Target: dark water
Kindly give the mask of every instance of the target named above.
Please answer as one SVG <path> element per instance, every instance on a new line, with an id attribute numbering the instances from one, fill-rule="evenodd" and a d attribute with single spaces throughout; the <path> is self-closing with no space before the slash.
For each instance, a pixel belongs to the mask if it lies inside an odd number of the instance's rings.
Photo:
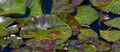
<path id="1" fill-rule="evenodd" d="M 109 27 L 105 26 L 102 21 L 100 26 L 98 25 L 99 19 L 97 20 L 89 26 L 94 30 L 94 31 L 98 33 L 98 38 L 103 41 L 106 41 L 107 43 L 107 41 L 100 37 L 99 29 L 107 30 Z M 44 14 L 50 14 L 53 1 L 51 0 L 42 0 L 42 9 Z M 16 18 L 17 17 L 24 17 L 22 18 L 29 16 L 30 12 L 30 10 L 27 6 L 26 8 L 26 13 L 21 15 L 21 14 L 12 15 L 12 17 Z M 107 14 L 111 17 L 109 18 L 112 19 L 116 17 L 120 16 L 120 15 L 109 13 Z M 1 52 L 9 52 L 14 49 L 7 47 Z M 86 0 L 81 4 L 84 5 L 90 5 L 92 4 L 88 1 L 90 0 Z M 72 36 L 68 39 L 73 40 L 75 40 L 79 38 L 76 36 Z M 74 16 L 77 14 L 77 8 L 75 8 L 73 13 L 70 14 Z M 108 42 L 111 44 L 112 44 L 112 42 Z M 27 39 L 24 39 L 25 42 Z M 99 10 L 96 11 L 101 12 Z M 114 27 L 113 29 L 115 29 Z M 93 8 L 94 8 L 94 7 L 93 6 Z M 106 13 L 105 12 L 105 14 L 106 14 Z M 24 45 L 23 44 L 23 46 L 24 46 Z"/>

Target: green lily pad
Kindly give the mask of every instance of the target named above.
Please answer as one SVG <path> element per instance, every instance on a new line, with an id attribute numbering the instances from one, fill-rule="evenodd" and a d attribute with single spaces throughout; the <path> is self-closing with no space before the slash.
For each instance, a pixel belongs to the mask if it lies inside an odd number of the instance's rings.
<path id="1" fill-rule="evenodd" d="M 93 5 L 98 8 L 102 10 L 103 11 L 110 12 L 118 14 L 120 13 L 120 8 L 119 10 L 120 7 L 119 2 L 120 4 L 120 0 L 90 0 Z"/>
<path id="2" fill-rule="evenodd" d="M 0 32 L 0 37 L 6 36 L 11 34 L 16 33 L 18 32 L 18 28 L 17 25 L 13 25 L 7 28 L 4 28 L 3 31 Z"/>
<path id="3" fill-rule="evenodd" d="M 45 40 L 41 39 L 43 40 L 39 39 L 31 39 L 25 42 L 26 46 L 12 51 L 13 52 L 18 52 L 16 51 L 23 52 L 55 52 L 55 47 L 58 45 L 54 43 L 59 39 L 50 40 L 48 39 L 43 39 Z"/>
<path id="4" fill-rule="evenodd" d="M 4 17 L 0 16 L 0 30 L 1 30 L 6 27 L 10 25 L 12 23 L 13 23 L 14 20 L 13 19 L 8 17 Z"/>
<path id="5" fill-rule="evenodd" d="M 7 46 L 8 46 L 9 43 L 10 45 L 10 41 L 6 40 L 6 36 L 5 38 L 0 38 L 0 48 L 3 49 Z"/>
<path id="6" fill-rule="evenodd" d="M 30 9 L 31 9 L 31 12 L 30 16 L 35 16 L 33 17 L 38 16 L 42 15 L 43 12 L 42 11 L 41 1 L 39 0 L 28 0 L 27 2 L 29 3 L 27 4 Z"/>
<path id="7" fill-rule="evenodd" d="M 4 17 L 0 16 L 0 32 L 3 31 L 4 28 L 8 26 L 14 22 L 14 19 L 8 17 Z"/>
<path id="8" fill-rule="evenodd" d="M 89 6 L 84 6 L 86 5 L 78 7 L 78 12 L 76 16 L 75 17 L 75 18 L 80 24 L 85 25 L 89 25 L 94 22 L 94 21 L 98 19 L 98 14 L 96 10 Z M 88 12 L 89 12 L 89 13 L 88 14 Z"/>
<path id="9" fill-rule="evenodd" d="M 97 50 L 95 46 L 91 44 L 83 44 L 84 49 L 85 47 L 84 52 L 96 52 Z"/>
<path id="10" fill-rule="evenodd" d="M 104 22 L 105 25 L 113 27 L 120 29 L 120 18 L 118 17 L 119 18 L 115 18 Z"/>
<path id="11" fill-rule="evenodd" d="M 120 31 L 115 30 L 107 31 L 109 30 L 104 31 L 106 30 L 100 30 L 100 34 L 101 32 L 100 36 L 106 40 L 110 42 L 114 42 L 120 39 Z"/>
<path id="12" fill-rule="evenodd" d="M 78 36 L 79 39 L 85 41 L 83 40 L 87 40 L 90 36 L 91 37 L 97 38 L 98 36 L 96 32 L 91 29 L 81 29 L 80 32 L 81 32 Z"/>
<path id="13" fill-rule="evenodd" d="M 86 43 L 92 44 L 97 47 L 99 46 L 98 34 L 94 31 L 91 29 L 81 29 L 80 32 L 82 32 L 78 35 L 79 41 Z"/>
<path id="14" fill-rule="evenodd" d="M 81 27 L 81 25 L 72 15 L 64 13 L 61 13 L 57 15 L 61 22 L 62 21 L 64 23 L 65 23 L 70 26 L 70 27 L 72 30 L 72 35 L 76 35 L 79 34 L 80 31 L 79 31 Z"/>
<path id="15" fill-rule="evenodd" d="M 10 35 L 12 36 L 8 36 L 6 40 L 11 42 L 9 46 L 9 47 L 14 48 L 19 48 L 23 43 L 22 37 L 18 37 L 13 34 Z"/>
<path id="16" fill-rule="evenodd" d="M 97 51 L 97 47 L 94 45 L 90 43 L 85 42 L 81 42 L 81 40 L 68 40 L 67 42 L 66 40 L 65 47 L 63 47 L 65 51 L 66 50 L 69 52 L 74 52 L 72 51 L 77 52 L 96 52 Z M 95 43 L 95 42 L 94 41 L 94 43 Z"/>
<path id="17" fill-rule="evenodd" d="M 19 13 L 20 14 L 24 14 L 26 9 L 26 4 L 25 6 L 26 0 L 1 0 L 0 3 L 0 7 L 1 5 L 0 10 L 0 15 L 6 15 Z M 16 8 L 16 6 L 17 6 L 17 7 Z"/>

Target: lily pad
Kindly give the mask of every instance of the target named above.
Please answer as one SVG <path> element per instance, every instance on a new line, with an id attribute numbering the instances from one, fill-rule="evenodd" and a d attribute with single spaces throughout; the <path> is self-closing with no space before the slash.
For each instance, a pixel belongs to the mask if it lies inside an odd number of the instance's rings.
<path id="1" fill-rule="evenodd" d="M 119 52 L 120 50 L 120 40 L 117 41 L 112 44 L 112 52 Z"/>
<path id="2" fill-rule="evenodd" d="M 18 37 L 13 34 L 9 35 L 11 36 L 8 36 L 6 40 L 11 42 L 9 46 L 9 47 L 14 48 L 19 48 L 23 43 L 22 37 Z"/>
<path id="3" fill-rule="evenodd" d="M 14 50 L 11 52 L 18 52 L 16 51 L 23 52 L 55 52 L 55 49 L 57 45 L 56 42 L 57 41 L 60 39 L 49 40 L 51 39 L 41 39 L 43 40 L 39 39 L 31 39 L 25 42 L 26 46 L 19 49 Z"/>
<path id="4" fill-rule="evenodd" d="M 31 13 L 30 16 L 35 16 L 33 17 L 38 16 L 39 16 L 43 14 L 42 10 L 41 1 L 39 0 L 28 0 L 27 2 L 27 6 L 31 9 Z"/>
<path id="5" fill-rule="evenodd" d="M 60 39 L 60 41 L 58 41 L 58 44 L 63 42 L 68 39 L 71 35 L 71 29 L 70 28 L 66 26 L 61 26 L 63 27 L 54 27 L 53 29 L 49 29 L 45 30 L 39 29 L 35 32 L 35 29 L 34 31 L 30 31 L 26 32 L 23 30 L 21 30 L 20 34 L 22 35 L 19 35 L 25 38 L 32 38 L 45 39 Z M 64 36 L 64 37 L 63 38 L 63 36 Z"/>
<path id="6" fill-rule="evenodd" d="M 4 17 L 0 16 L 0 32 L 3 31 L 4 28 L 8 26 L 14 22 L 14 19 L 8 17 Z"/>
<path id="7" fill-rule="evenodd" d="M 87 6 L 83 5 L 83 6 L 78 7 L 78 12 L 76 16 L 75 17 L 76 20 L 82 25 L 89 25 L 94 22 L 94 21 L 98 19 L 98 14 L 96 10 L 89 6 Z M 88 12 L 89 12 L 89 13 L 88 14 Z"/>
<path id="8" fill-rule="evenodd" d="M 63 12 L 64 13 L 71 13 L 75 10 L 74 9 L 73 5 L 68 2 L 65 2 L 69 0 L 66 0 L 60 1 L 62 0 L 58 1 L 60 0 L 54 0 L 53 2 L 53 6 L 51 12 L 51 14 L 58 14 Z"/>
<path id="9" fill-rule="evenodd" d="M 113 27 L 120 29 L 120 17 L 116 18 L 115 18 L 104 22 L 105 25 Z"/>
<path id="10" fill-rule="evenodd" d="M 79 31 L 81 27 L 81 25 L 72 15 L 64 13 L 61 13 L 57 15 L 61 22 L 62 21 L 64 23 L 65 23 L 70 26 L 70 27 L 72 30 L 72 35 L 76 35 L 79 34 L 80 31 Z"/>
<path id="11" fill-rule="evenodd" d="M 64 50 L 67 50 L 69 52 L 74 52 L 72 51 L 77 52 L 96 52 L 97 51 L 97 47 L 94 45 L 90 43 L 81 42 L 80 40 L 68 40 L 65 44 Z"/>
<path id="12" fill-rule="evenodd" d="M 46 39 L 41 39 L 43 40 L 37 39 L 30 39 L 32 40 L 28 40 L 28 41 L 24 43 L 28 46 L 30 46 L 37 49 L 34 51 L 38 50 L 44 52 L 54 52 L 55 50 L 56 45 L 57 46 L 56 42 L 60 39 L 52 39 L 54 40 Z M 34 41 L 34 42 L 33 43 L 33 41 Z"/>
<path id="13" fill-rule="evenodd" d="M 14 20 L 13 19 L 8 17 L 4 17 L 0 16 L 0 28 L 1 30 L 6 27 L 10 25 L 12 23 L 13 23 Z"/>
<path id="14" fill-rule="evenodd" d="M 107 31 L 109 30 L 104 31 L 106 30 L 100 30 L 100 34 L 101 32 L 100 36 L 106 40 L 110 42 L 114 42 L 120 39 L 120 31 L 115 30 Z"/>
<path id="15" fill-rule="evenodd" d="M 81 24 L 71 15 L 67 15 L 66 19 L 67 18 L 66 20 L 68 21 L 66 23 L 71 27 L 72 31 L 72 35 L 76 35 L 80 33 L 80 31 L 79 31 L 81 27 Z"/>
<path id="16" fill-rule="evenodd" d="M 78 36 L 79 39 L 83 41 L 89 39 L 87 38 L 92 37 L 97 38 L 98 36 L 96 32 L 91 29 L 81 29 L 80 32 L 81 32 Z"/>
<path id="17" fill-rule="evenodd" d="M 71 4 L 74 6 L 78 6 L 85 0 L 71 0 Z"/>
<path id="18" fill-rule="evenodd" d="M 91 44 L 83 44 L 84 52 L 96 52 L 97 50 L 95 46 Z"/>
<path id="19" fill-rule="evenodd" d="M 1 5 L 0 10 L 0 15 L 4 15 L 17 14 L 15 13 L 19 14 L 17 13 L 21 14 L 24 14 L 26 9 L 26 4 L 25 6 L 26 0 L 1 0 L 0 3 L 0 7 Z M 16 8 L 16 6 L 17 6 L 17 7 Z"/>
<path id="20" fill-rule="evenodd" d="M 103 51 L 110 51 L 112 46 L 108 43 L 103 41 L 100 41 L 99 44 L 98 51 L 102 52 Z"/>
<path id="21" fill-rule="evenodd" d="M 13 25 L 7 28 L 4 28 L 3 31 L 0 32 L 0 37 L 7 36 L 11 34 L 16 33 L 18 32 L 18 28 L 17 25 Z"/>
<path id="22" fill-rule="evenodd" d="M 6 40 L 6 36 L 5 38 L 0 38 L 0 46 L 1 50 L 8 46 L 9 43 L 10 45 L 10 41 Z"/>
<path id="23" fill-rule="evenodd" d="M 80 50 L 76 48 L 72 48 L 67 52 L 74 52 L 72 51 L 77 52 L 96 52 L 97 50 L 95 46 L 91 44 L 88 44 L 84 43 L 75 47 L 82 47 L 82 50 Z"/>
<path id="24" fill-rule="evenodd" d="M 120 0 L 90 0 L 93 5 L 98 8 L 102 10 L 103 11 L 110 12 L 118 14 L 120 13 L 120 8 L 119 10 L 120 7 L 119 2 L 120 4 Z"/>

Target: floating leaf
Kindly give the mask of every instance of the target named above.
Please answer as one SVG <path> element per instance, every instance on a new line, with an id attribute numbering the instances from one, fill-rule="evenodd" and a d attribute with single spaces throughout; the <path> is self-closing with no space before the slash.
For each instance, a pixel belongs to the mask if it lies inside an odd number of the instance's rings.
<path id="1" fill-rule="evenodd" d="M 97 50 L 95 46 L 91 44 L 90 44 L 82 43 L 84 44 L 80 44 L 75 47 L 77 48 L 72 48 L 67 52 L 74 52 L 72 51 L 77 52 L 96 52 Z M 83 49 L 81 50 L 77 49 L 80 47 Z"/>
<path id="2" fill-rule="evenodd" d="M 57 46 L 56 42 L 60 39 L 51 39 L 53 40 L 47 39 L 30 39 L 32 40 L 28 40 L 25 44 L 28 46 L 30 46 L 37 49 L 34 51 L 38 50 L 44 52 L 54 52 L 55 50 L 56 45 Z M 34 41 L 34 42 L 33 43 L 33 41 Z"/>
<path id="3" fill-rule="evenodd" d="M 58 14 L 63 12 L 64 13 L 70 13 L 74 11 L 74 9 L 73 5 L 68 2 L 67 2 L 56 0 L 53 1 L 53 6 L 51 12 L 53 14 Z M 64 0 L 66 1 L 68 0 Z"/>
<path id="4" fill-rule="evenodd" d="M 106 6 L 112 2 L 114 0 L 90 0 L 90 1 L 94 6 L 102 8 L 102 7 Z"/>
<path id="5" fill-rule="evenodd" d="M 91 29 L 81 29 L 80 32 L 82 32 L 78 35 L 79 41 L 87 43 L 92 44 L 97 47 L 99 46 L 99 42 L 97 33 Z"/>
<path id="6" fill-rule="evenodd" d="M 6 15 L 19 13 L 20 14 L 24 14 L 26 9 L 26 4 L 25 6 L 26 0 L 1 0 L 0 3 L 0 7 L 1 5 L 0 10 L 0 15 Z M 16 6 L 17 6 L 17 7 L 16 8 Z"/>
<path id="7" fill-rule="evenodd" d="M 119 10 L 120 7 L 119 2 L 120 4 L 120 0 L 90 0 L 93 5 L 98 8 L 104 11 L 109 12 L 115 13 L 118 14 L 120 13 L 120 8 Z"/>
<path id="8" fill-rule="evenodd" d="M 78 35 L 79 39 L 83 41 L 86 40 L 90 37 L 98 38 L 96 37 L 98 36 L 97 33 L 90 29 L 81 29 L 80 31 L 82 32 Z"/>
<path id="9" fill-rule="evenodd" d="M 17 49 L 10 51 L 13 52 L 42 52 L 42 51 L 38 49 L 40 48 L 34 48 L 30 46 L 27 46 Z"/>
<path id="10" fill-rule="evenodd" d="M 23 42 L 22 37 L 18 37 L 13 34 L 12 33 L 10 37 L 9 35 L 6 39 L 6 40 L 11 42 L 9 46 L 9 47 L 13 48 L 17 48 L 23 44 Z"/>
<path id="11" fill-rule="evenodd" d="M 2 38 L 0 38 L 0 48 L 2 49 L 8 46 L 9 43 L 10 45 L 10 41 L 6 40 L 6 37 Z"/>
<path id="12" fill-rule="evenodd" d="M 78 6 L 85 0 L 71 0 L 71 4 L 74 6 Z"/>
<path id="13" fill-rule="evenodd" d="M 120 30 L 120 18 L 115 18 L 104 22 L 104 24 L 112 27 L 119 28 Z"/>
<path id="14" fill-rule="evenodd" d="M 111 50 L 111 45 L 109 43 L 102 41 L 100 41 L 99 44 L 98 51 L 102 52 L 103 51 L 107 51 Z"/>
<path id="15" fill-rule="evenodd" d="M 40 29 L 35 32 L 35 29 L 34 31 L 30 31 L 26 32 L 23 30 L 22 29 L 20 33 L 22 37 L 27 38 L 33 38 L 46 39 L 59 39 L 61 40 L 57 42 L 59 43 L 57 44 L 62 43 L 66 40 L 71 36 L 71 31 L 69 27 L 65 26 L 60 26 L 62 27 L 54 27 L 53 29 L 49 29 L 45 30 Z"/>
<path id="16" fill-rule="evenodd" d="M 72 31 L 72 35 L 76 35 L 79 34 L 80 31 L 79 31 L 81 27 L 81 24 L 71 15 L 67 15 L 66 19 L 67 18 L 66 20 L 68 21 L 66 23 L 71 27 Z"/>
<path id="17" fill-rule="evenodd" d="M 76 16 L 75 17 L 75 18 L 80 24 L 85 25 L 89 25 L 94 22 L 94 21 L 98 19 L 98 14 L 95 9 L 94 9 L 91 7 L 87 6 L 83 5 L 85 6 L 81 6 L 78 8 L 78 12 Z M 89 12 L 89 13 L 88 14 L 88 12 Z"/>
<path id="18" fill-rule="evenodd" d="M 6 36 L 11 34 L 19 32 L 18 31 L 18 29 L 17 25 L 14 25 L 7 28 L 4 28 L 3 31 L 0 32 L 0 37 Z"/>
<path id="19" fill-rule="evenodd" d="M 119 52 L 120 50 L 120 40 L 119 40 L 115 42 L 114 42 L 112 46 L 112 52 Z"/>
<path id="20" fill-rule="evenodd" d="M 101 32 L 100 36 L 110 42 L 114 42 L 120 39 L 120 31 L 114 30 L 109 31 L 107 30 L 108 31 L 102 30 L 100 30 L 100 34 Z"/>
<path id="21" fill-rule="evenodd" d="M 18 31 L 18 29 L 17 25 L 14 25 L 10 26 L 6 28 L 5 29 L 6 32 L 15 33 L 19 32 Z"/>
<path id="22" fill-rule="evenodd" d="M 8 26 L 14 22 L 14 19 L 8 17 L 4 17 L 0 16 L 0 32 L 3 31 L 4 28 Z"/>
<path id="23" fill-rule="evenodd" d="M 32 16 L 36 17 L 34 16 L 37 16 L 42 15 L 43 11 L 42 13 L 41 1 L 39 0 L 28 0 L 27 3 L 28 6 L 31 10 L 30 18 Z"/>
<path id="24" fill-rule="evenodd" d="M 12 23 L 13 23 L 14 20 L 13 19 L 8 17 L 4 17 L 0 16 L 0 28 L 1 30 L 6 27 L 10 25 Z"/>

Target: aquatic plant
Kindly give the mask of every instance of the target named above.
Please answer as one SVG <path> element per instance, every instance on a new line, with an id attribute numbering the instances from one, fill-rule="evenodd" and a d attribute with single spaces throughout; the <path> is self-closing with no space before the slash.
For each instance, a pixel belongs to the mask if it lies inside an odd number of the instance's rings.
<path id="1" fill-rule="evenodd" d="M 51 7 L 51 3 L 49 3 L 48 0 L 5 0 L 0 0 L 0 52 L 5 52 L 5 51 L 7 48 L 11 48 L 12 49 L 6 52 L 118 52 L 120 51 L 120 8 L 119 6 L 120 0 L 49 0 L 51 2 L 53 2 Z M 107 27 L 108 28 L 100 27 L 103 25 Z M 116 17 L 112 16 L 110 15 L 117 15 Z M 46 7 L 46 9 L 42 8 L 45 7 Z M 50 12 L 47 11 L 50 10 Z"/>

